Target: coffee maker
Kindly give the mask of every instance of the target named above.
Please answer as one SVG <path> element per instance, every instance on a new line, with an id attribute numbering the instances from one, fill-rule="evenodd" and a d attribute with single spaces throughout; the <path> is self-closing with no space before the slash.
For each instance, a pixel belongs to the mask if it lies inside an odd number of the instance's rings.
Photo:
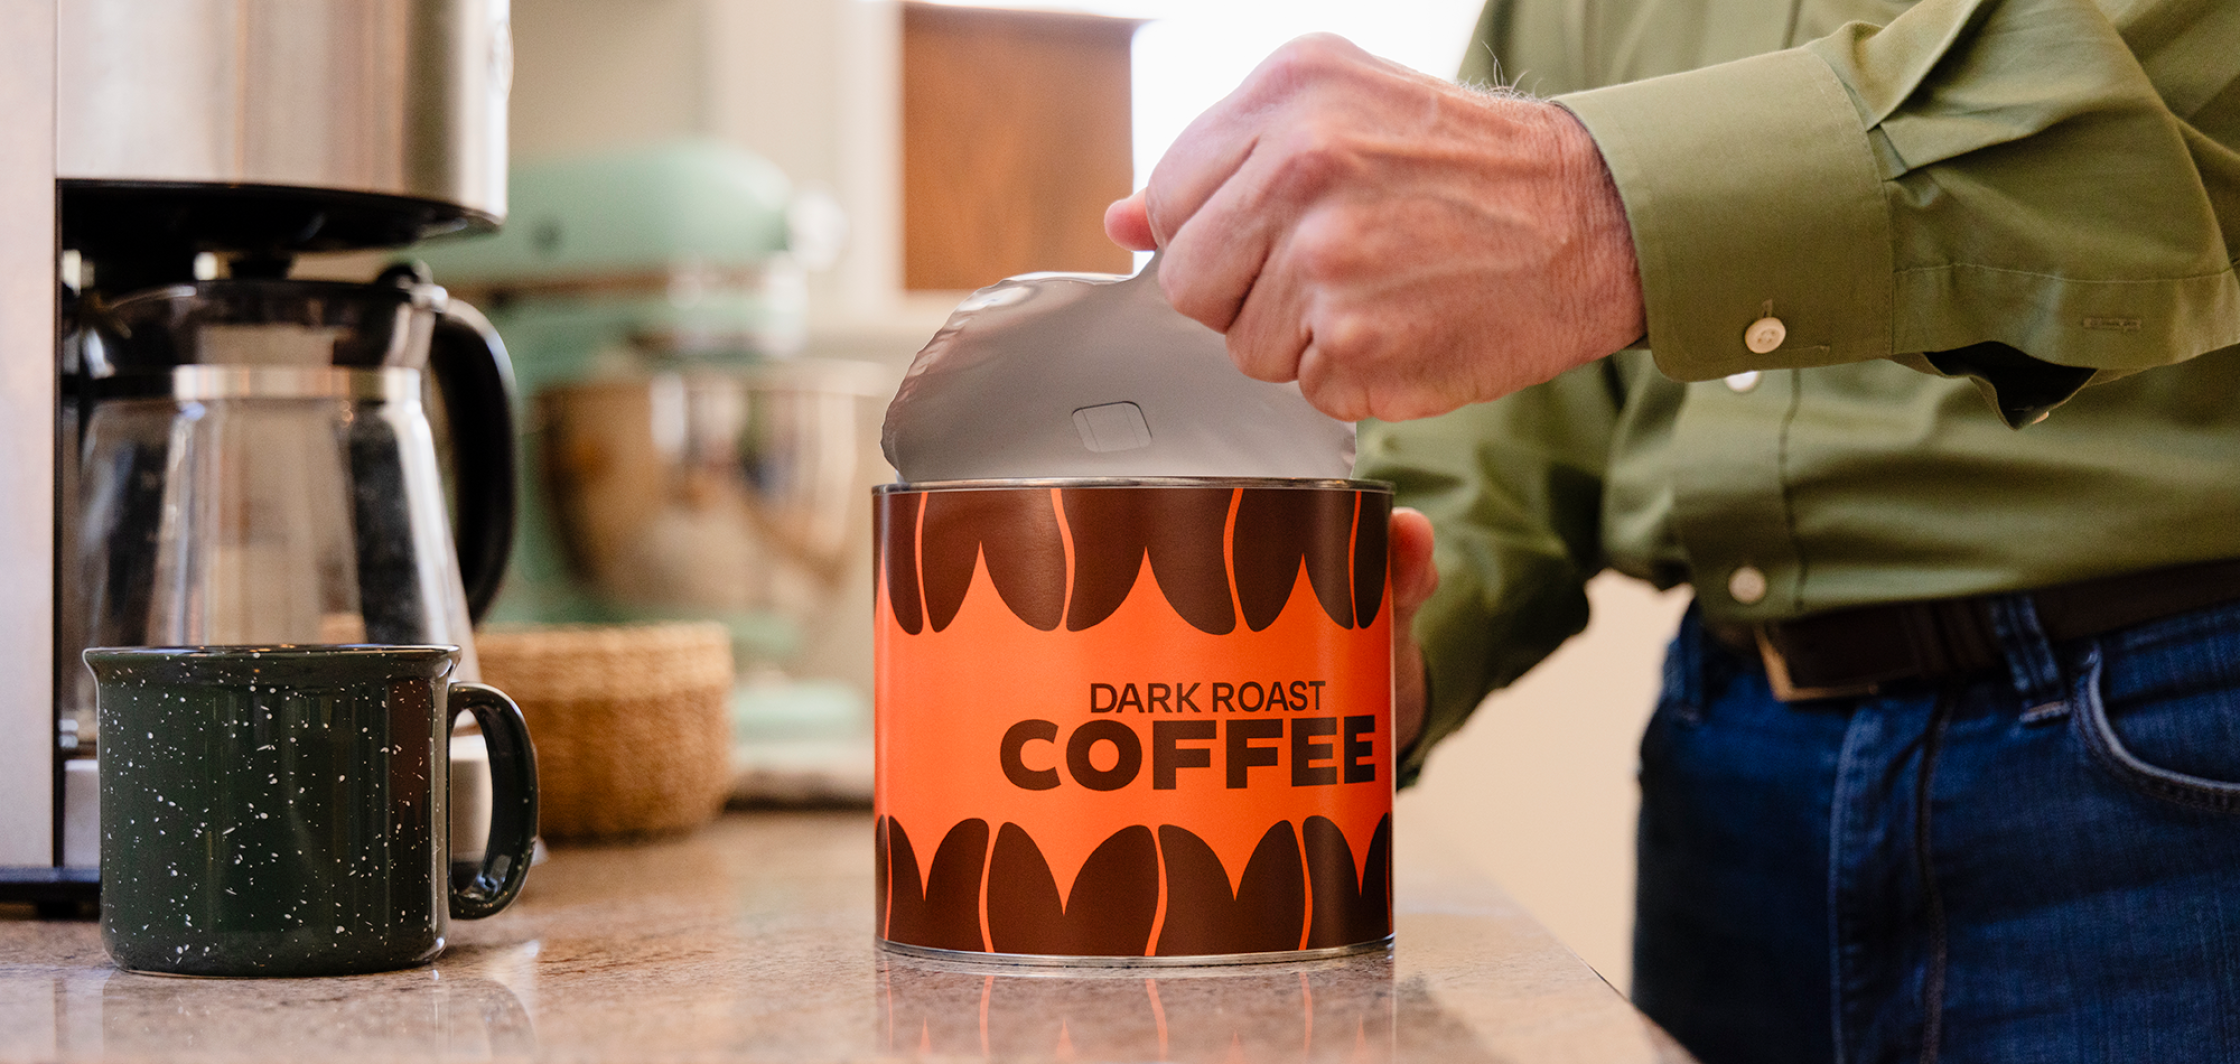
<path id="1" fill-rule="evenodd" d="M 73 906 L 94 894 L 93 774 L 78 748 L 90 707 L 79 704 L 71 615 L 84 586 L 73 570 L 83 482 L 76 461 L 90 403 L 86 310 L 156 289 L 285 279 L 299 255 L 403 246 L 437 233 L 494 229 L 505 216 L 507 99 L 512 73 L 507 0 L 0 0 L 0 39 L 10 43 L 0 70 L 0 260 L 0 673 L 11 681 L 0 695 L 0 899 Z M 443 299 L 423 278 L 392 278 L 416 306 Z M 503 554 L 462 565 L 503 569 Z M 350 373 L 338 355 L 334 380 Z"/>

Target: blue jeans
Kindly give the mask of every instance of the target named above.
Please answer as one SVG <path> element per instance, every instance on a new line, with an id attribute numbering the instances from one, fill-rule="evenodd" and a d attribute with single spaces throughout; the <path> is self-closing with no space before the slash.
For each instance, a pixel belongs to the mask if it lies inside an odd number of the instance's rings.
<path id="1" fill-rule="evenodd" d="M 1668 655 L 1665 692 L 1642 741 L 1634 1001 L 1709 1064 L 1729 1062 L 2043 1061 L 2240 1062 L 2240 604 L 2220 606 L 2089 639 L 2049 644 L 2026 599 L 1996 603 L 2006 674 L 1896 688 L 1876 697 L 1783 704 L 1772 698 L 1760 663 L 1708 637 L 1692 609 Z"/>

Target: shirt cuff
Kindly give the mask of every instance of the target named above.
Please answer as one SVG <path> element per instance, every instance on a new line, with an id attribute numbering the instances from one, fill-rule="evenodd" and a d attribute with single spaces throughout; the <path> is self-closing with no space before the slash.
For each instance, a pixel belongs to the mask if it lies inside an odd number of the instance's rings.
<path id="1" fill-rule="evenodd" d="M 1659 370 L 1679 381 L 1700 381 L 1744 371 L 1852 363 L 1891 356 L 1892 236 L 1876 155 L 1846 89 L 1825 62 L 1807 51 L 1791 50 L 1554 99 L 1578 117 L 1599 145 L 1628 214 L 1641 271 L 1650 345 Z"/>

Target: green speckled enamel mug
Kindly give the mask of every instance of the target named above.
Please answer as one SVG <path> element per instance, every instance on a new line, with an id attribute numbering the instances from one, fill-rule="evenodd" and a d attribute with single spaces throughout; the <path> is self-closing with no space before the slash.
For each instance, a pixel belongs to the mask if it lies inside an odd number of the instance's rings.
<path id="1" fill-rule="evenodd" d="M 443 950 L 450 919 L 492 916 L 514 899 L 526 874 L 537 828 L 534 752 L 519 708 L 499 690 L 449 681 L 460 652 L 449 646 L 298 646 L 93 649 L 83 655 L 96 677 L 100 728 L 101 928 L 106 950 L 123 969 L 174 974 L 301 976 L 379 971 L 425 963 Z M 472 712 L 488 742 L 493 798 L 490 836 L 481 867 L 454 881 L 449 860 L 449 732 L 459 712 Z"/>

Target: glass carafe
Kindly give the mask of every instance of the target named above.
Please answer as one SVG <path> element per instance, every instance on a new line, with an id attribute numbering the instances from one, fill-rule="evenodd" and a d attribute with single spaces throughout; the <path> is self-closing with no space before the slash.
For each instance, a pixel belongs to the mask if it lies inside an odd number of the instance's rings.
<path id="1" fill-rule="evenodd" d="M 83 348 L 85 410 L 67 574 L 78 582 L 61 652 L 64 675 L 78 677 L 79 705 L 91 707 L 90 681 L 76 658 L 88 646 L 374 642 L 459 645 L 464 678 L 474 678 L 471 625 L 495 592 L 512 534 L 514 463 L 506 357 L 486 323 L 434 286 L 402 277 L 370 285 L 284 280 L 223 280 L 153 289 L 92 306 Z M 423 372 L 431 370 L 447 419 L 452 492 L 448 493 L 423 397 Z"/>

